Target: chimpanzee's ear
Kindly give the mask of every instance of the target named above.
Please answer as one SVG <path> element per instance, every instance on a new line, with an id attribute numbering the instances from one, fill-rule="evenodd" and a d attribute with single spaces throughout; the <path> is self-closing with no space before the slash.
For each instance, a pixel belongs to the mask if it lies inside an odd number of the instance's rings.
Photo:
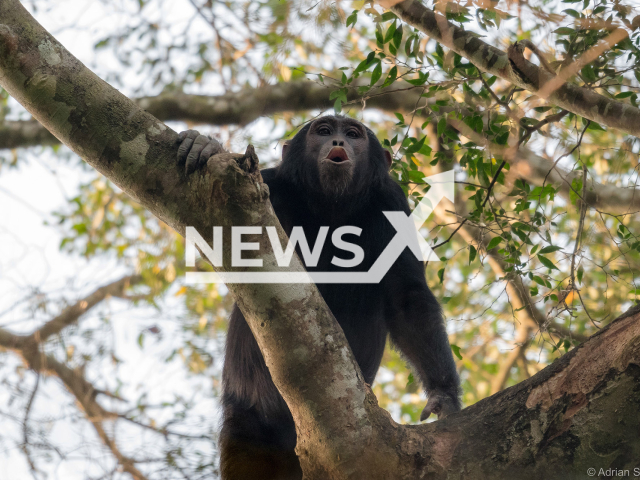
<path id="1" fill-rule="evenodd" d="M 384 154 L 388 169 L 392 168 L 391 167 L 392 162 L 392 158 L 391 154 L 388 150 L 384 149 L 383 148 Z"/>
<path id="2" fill-rule="evenodd" d="M 286 153 L 289 147 L 291 142 L 290 140 L 285 140 L 282 147 L 282 160 L 284 160 Z"/>

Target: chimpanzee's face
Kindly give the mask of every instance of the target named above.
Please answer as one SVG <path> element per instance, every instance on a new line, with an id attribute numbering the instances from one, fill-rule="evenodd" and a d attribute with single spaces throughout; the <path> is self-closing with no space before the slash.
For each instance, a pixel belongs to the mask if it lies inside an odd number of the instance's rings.
<path id="1" fill-rule="evenodd" d="M 350 186 L 355 183 L 355 177 L 358 172 L 367 167 L 369 160 L 369 140 L 364 126 L 358 121 L 348 118 L 328 116 L 320 118 L 313 122 L 307 132 L 305 161 L 316 162 L 322 189 L 327 195 L 338 196 L 348 191 Z"/>

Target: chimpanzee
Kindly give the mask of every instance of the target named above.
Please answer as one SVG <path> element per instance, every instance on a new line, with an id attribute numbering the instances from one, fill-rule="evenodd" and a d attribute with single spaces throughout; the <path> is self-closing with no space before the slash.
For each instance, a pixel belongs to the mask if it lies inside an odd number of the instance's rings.
<path id="1" fill-rule="evenodd" d="M 277 216 L 288 235 L 294 226 L 301 226 L 311 246 L 315 240 L 322 225 L 330 227 L 328 239 L 336 228 L 347 225 L 362 228 L 360 235 L 349 235 L 349 242 L 359 245 L 365 251 L 365 258 L 356 268 L 347 269 L 337 260 L 352 255 L 326 242 L 316 266 L 306 265 L 309 271 L 367 271 L 396 233 L 382 211 L 410 211 L 403 191 L 389 174 L 391 156 L 381 145 L 371 130 L 358 121 L 347 117 L 327 115 L 305 125 L 283 149 L 282 161 L 278 166 L 260 171 L 269 188 L 271 201 Z M 426 283 L 423 262 L 406 248 L 379 284 L 318 284 L 319 290 L 344 332 L 367 383 L 372 383 L 380 364 L 388 332 L 395 344 L 417 372 L 429 397 L 421 416 L 424 421 L 432 412 L 441 417 L 460 410 L 460 386 L 440 307 Z M 300 479 L 302 475 L 295 452 L 296 434 L 294 423 L 287 406 L 274 385 L 257 344 L 242 313 L 235 305 L 230 318 L 223 374 L 223 398 L 224 416 L 220 439 L 222 478 L 226 480 L 279 480 Z M 188 174 L 204 165 L 210 156 L 223 151 L 219 143 L 192 130 L 179 134 L 178 162 L 185 165 Z"/>

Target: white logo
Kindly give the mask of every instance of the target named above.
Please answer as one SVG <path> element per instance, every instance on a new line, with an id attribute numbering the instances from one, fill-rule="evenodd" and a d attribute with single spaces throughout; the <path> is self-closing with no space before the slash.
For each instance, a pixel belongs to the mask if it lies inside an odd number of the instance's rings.
<path id="1" fill-rule="evenodd" d="M 275 254 L 262 258 L 242 259 L 242 250 L 259 250 L 259 242 L 243 242 L 242 236 L 246 234 L 263 234 L 261 226 L 232 226 L 232 267 L 261 267 L 267 271 L 245 272 L 186 272 L 186 284 L 213 283 L 325 283 L 354 284 L 379 283 L 405 249 L 409 248 L 418 259 L 433 262 L 440 260 L 425 240 L 418 232 L 437 204 L 444 198 L 454 201 L 454 171 L 447 172 L 423 178 L 431 187 L 409 216 L 401 211 L 382 212 L 396 230 L 396 234 L 368 271 L 362 272 L 309 272 L 305 270 L 281 272 L 277 271 L 277 267 L 288 267 L 297 244 L 306 265 L 316 267 L 330 227 L 321 227 L 314 244 L 310 246 L 301 227 L 293 227 L 286 249 L 282 249 L 275 226 L 264 227 Z M 186 227 L 186 267 L 195 267 L 196 245 L 203 255 L 216 267 L 222 267 L 222 227 L 213 227 L 213 246 L 209 245 L 193 227 Z M 332 264 L 345 268 L 351 268 L 360 264 L 364 258 L 364 252 L 360 246 L 346 241 L 342 237 L 349 234 L 359 236 L 362 229 L 352 226 L 344 226 L 335 230 L 330 238 L 333 245 L 352 254 L 353 258 L 346 260 L 333 256 Z"/>

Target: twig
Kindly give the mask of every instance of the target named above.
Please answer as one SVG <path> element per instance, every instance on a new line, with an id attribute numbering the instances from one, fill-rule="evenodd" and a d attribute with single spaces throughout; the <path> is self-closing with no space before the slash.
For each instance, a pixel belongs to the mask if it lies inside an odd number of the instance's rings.
<path id="1" fill-rule="evenodd" d="M 570 289 L 577 290 L 575 283 L 575 262 L 577 254 L 581 246 L 581 241 L 586 215 L 587 205 L 585 200 L 586 196 L 587 174 L 587 168 L 585 163 L 583 161 L 583 184 L 582 188 L 583 198 L 581 202 L 580 218 L 573 252 L 571 258 L 570 283 Z"/>
<path id="2" fill-rule="evenodd" d="M 484 78 L 482 73 L 481 71 L 479 77 L 485 88 L 498 104 L 504 107 L 507 111 L 507 112 L 511 112 L 511 110 L 508 104 L 508 102 L 504 101 L 501 100 L 494 91 L 493 91 Z"/>
<path id="3" fill-rule="evenodd" d="M 526 132 L 524 136 L 520 139 L 518 145 L 526 143 L 533 133 L 539 130 L 547 124 L 559 121 L 569 113 L 567 110 L 562 110 L 555 114 L 547 116 L 547 117 L 534 126 L 529 127 L 525 127 Z"/>
<path id="4" fill-rule="evenodd" d="M 25 455 L 31 471 L 35 478 L 37 478 L 36 474 L 41 472 L 37 468 L 31 456 L 29 448 L 29 432 L 28 423 L 31 410 L 39 386 L 40 376 L 39 372 L 36 372 L 36 381 L 26 406 L 22 424 L 23 430 L 23 443 L 21 447 Z"/>

